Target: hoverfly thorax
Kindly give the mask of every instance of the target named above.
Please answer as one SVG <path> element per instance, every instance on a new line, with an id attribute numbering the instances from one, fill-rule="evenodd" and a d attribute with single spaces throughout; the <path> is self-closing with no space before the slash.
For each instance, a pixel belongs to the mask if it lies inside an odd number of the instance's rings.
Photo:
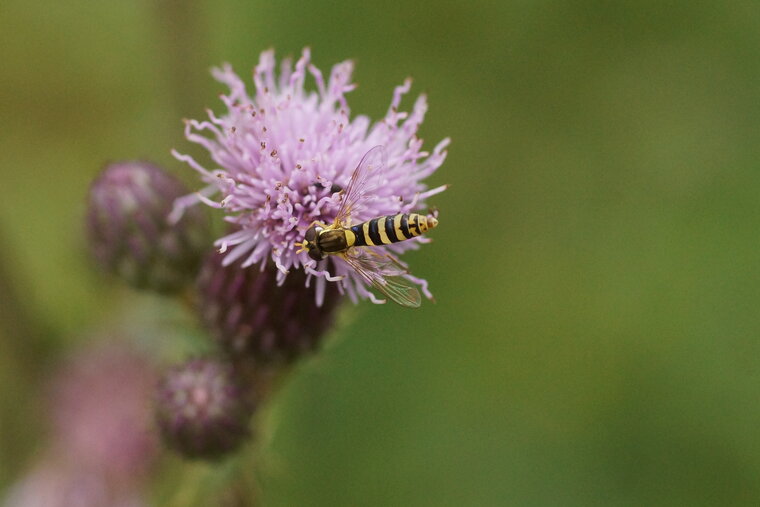
<path id="1" fill-rule="evenodd" d="M 349 246 L 347 239 L 347 233 L 345 229 L 341 228 L 335 229 L 328 229 L 320 231 L 317 238 L 317 243 L 320 251 L 326 254 L 331 254 L 345 251 Z"/>

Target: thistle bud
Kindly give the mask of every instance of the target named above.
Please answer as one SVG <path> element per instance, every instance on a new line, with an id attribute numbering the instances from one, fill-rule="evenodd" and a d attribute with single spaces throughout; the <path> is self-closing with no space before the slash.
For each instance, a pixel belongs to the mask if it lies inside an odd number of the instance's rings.
<path id="1" fill-rule="evenodd" d="M 293 360 L 308 351 L 314 350 L 333 321 L 335 312 L 341 297 L 334 284 L 328 283 L 324 290 L 324 298 L 320 307 L 315 302 L 315 279 L 308 288 L 306 276 L 302 271 L 295 271 L 289 274 L 280 286 L 277 281 L 277 270 L 269 266 L 262 271 L 259 267 L 242 268 L 240 260 L 227 266 L 222 266 L 223 254 L 213 254 L 208 257 L 200 271 L 198 287 L 199 312 L 203 323 L 227 352 L 234 357 L 252 357 L 261 363 Z"/>
<path id="2" fill-rule="evenodd" d="M 175 199 L 188 193 L 187 189 L 176 179 L 160 168 L 147 162 L 120 162 L 108 165 L 91 185 L 87 214 L 89 243 L 95 258 L 108 271 L 114 273 L 136 288 L 153 290 L 164 293 L 171 293 L 180 289 L 195 276 L 209 243 L 209 226 L 206 214 L 198 207 L 188 209 L 176 224 L 170 224 L 167 218 Z"/>
<path id="3" fill-rule="evenodd" d="M 218 458 L 238 448 L 249 435 L 248 425 L 253 411 L 253 406 L 247 391 L 242 385 L 231 364 L 212 359 L 194 359 L 168 370 L 159 384 L 157 393 L 156 414 L 158 424 L 165 443 L 185 457 L 211 459 Z"/>

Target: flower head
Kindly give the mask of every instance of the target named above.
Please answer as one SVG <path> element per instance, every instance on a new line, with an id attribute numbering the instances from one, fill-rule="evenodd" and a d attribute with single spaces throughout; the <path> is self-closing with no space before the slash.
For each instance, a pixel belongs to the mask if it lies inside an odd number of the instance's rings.
<path id="1" fill-rule="evenodd" d="M 2 503 L 3 507 L 98 507 L 102 506 L 117 507 L 142 507 L 148 505 L 143 493 L 138 489 L 127 488 L 120 484 L 114 484 L 102 470 L 90 468 L 83 468 L 67 461 L 66 457 L 52 454 L 45 454 L 21 477 L 8 489 Z"/>
<path id="2" fill-rule="evenodd" d="M 199 209 L 191 210 L 172 226 L 167 219 L 174 199 L 187 193 L 186 187 L 178 180 L 156 165 L 138 160 L 108 164 L 94 182 L 90 190 L 87 217 L 89 244 L 96 260 L 104 267 L 137 288 L 167 293 L 178 291 L 193 279 L 210 243 L 207 216 Z"/>
<path id="3" fill-rule="evenodd" d="M 241 260 L 244 267 L 272 262 L 279 271 L 278 282 L 282 283 L 290 270 L 302 268 L 316 280 L 316 301 L 321 305 L 327 281 L 340 283 L 338 288 L 353 299 L 368 298 L 375 300 L 363 281 L 342 259 L 333 256 L 316 264 L 305 252 L 297 252 L 306 230 L 314 220 L 330 223 L 336 216 L 341 200 L 339 190 L 345 188 L 363 155 L 376 145 L 384 145 L 388 158 L 381 183 L 374 188 L 352 220 L 357 222 L 392 213 L 409 212 L 424 207 L 426 198 L 442 191 L 445 187 L 428 189 L 422 180 L 432 174 L 444 161 L 448 139 L 443 139 L 430 154 L 422 150 L 422 140 L 415 136 L 427 109 L 425 96 L 419 96 L 410 112 L 399 111 L 401 99 L 410 90 L 410 79 L 395 89 L 388 112 L 382 121 L 372 123 L 368 117 L 360 115 L 351 119 L 346 94 L 356 86 L 350 82 L 353 64 L 349 61 L 334 66 L 327 80 L 310 61 L 310 53 L 307 48 L 294 66 L 287 59 L 282 62 L 278 76 L 273 51 L 264 52 L 252 75 L 255 88 L 250 95 L 244 83 L 228 65 L 213 71 L 215 78 L 229 87 L 229 94 L 220 96 L 228 110 L 219 116 L 209 110 L 207 121 L 186 121 L 186 138 L 207 149 L 216 167 L 209 170 L 190 156 L 173 153 L 199 173 L 207 186 L 197 194 L 177 200 L 173 217 L 180 217 L 183 209 L 198 200 L 227 212 L 226 220 L 235 225 L 235 231 L 219 239 L 216 243 L 228 264 Z M 377 248 L 399 254 L 424 242 L 424 237 Z M 408 277 L 414 282 L 430 297 L 424 280 Z M 316 83 L 316 91 L 308 91 L 305 84 L 309 77 Z"/>
<path id="4" fill-rule="evenodd" d="M 249 435 L 248 425 L 253 411 L 253 404 L 231 364 L 213 359 L 193 359 L 167 371 L 159 383 L 156 398 L 156 418 L 166 444 L 187 457 L 214 459 L 238 448 Z"/>
<path id="5" fill-rule="evenodd" d="M 64 458 L 67 466 L 99 477 L 116 488 L 130 489 L 144 479 L 157 454 L 158 444 L 152 432 L 150 404 L 148 402 L 157 378 L 154 366 L 145 354 L 121 342 L 108 342 L 75 354 L 54 378 L 51 389 L 51 402 L 50 411 L 52 416 L 54 453 Z"/>

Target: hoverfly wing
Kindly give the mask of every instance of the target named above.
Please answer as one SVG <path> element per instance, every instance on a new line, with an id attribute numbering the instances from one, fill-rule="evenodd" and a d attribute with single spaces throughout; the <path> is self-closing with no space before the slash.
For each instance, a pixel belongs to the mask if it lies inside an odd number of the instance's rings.
<path id="1" fill-rule="evenodd" d="M 418 290 L 402 277 L 409 271 L 390 255 L 386 256 L 377 254 L 372 256 L 369 251 L 357 246 L 340 255 L 363 279 L 377 290 L 399 305 L 410 308 L 418 308 L 421 303 L 421 298 Z"/>
<path id="2" fill-rule="evenodd" d="M 369 150 L 363 157 L 354 171 L 348 184 L 342 194 L 342 200 L 335 219 L 335 225 L 347 225 L 347 222 L 356 206 L 368 190 L 374 187 L 377 176 L 382 173 L 385 166 L 386 159 L 386 155 L 384 146 L 378 145 Z"/>
<path id="3" fill-rule="evenodd" d="M 419 308 L 421 305 L 421 297 L 418 290 L 410 285 L 404 279 L 397 277 L 386 277 L 381 281 L 374 282 L 372 286 L 396 303 L 404 307 L 411 308 Z"/>
<path id="4" fill-rule="evenodd" d="M 363 248 L 360 255 L 367 258 L 366 262 L 370 263 L 375 266 L 375 270 L 380 272 L 387 276 L 401 276 L 409 273 L 407 265 L 403 263 L 395 256 L 387 252 L 380 253 L 376 250 L 367 248 Z"/>

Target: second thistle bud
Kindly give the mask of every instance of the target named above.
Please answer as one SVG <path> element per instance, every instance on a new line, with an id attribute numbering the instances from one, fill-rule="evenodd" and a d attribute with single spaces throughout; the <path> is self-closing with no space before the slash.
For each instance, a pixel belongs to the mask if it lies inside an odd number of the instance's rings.
<path id="1" fill-rule="evenodd" d="M 220 457 L 238 448 L 249 435 L 248 425 L 253 411 L 253 406 L 249 392 L 242 384 L 231 364 L 213 359 L 195 359 L 170 369 L 163 377 L 158 388 L 156 403 L 157 421 L 166 444 L 186 457 L 212 459 Z"/>
<path id="2" fill-rule="evenodd" d="M 304 353 L 314 349 L 333 322 L 334 314 L 341 297 L 334 284 L 328 283 L 324 290 L 324 299 L 320 307 L 315 302 L 315 282 L 307 288 L 307 276 L 301 271 L 290 273 L 280 286 L 277 281 L 277 270 L 271 266 L 263 270 L 256 267 L 242 267 L 242 260 L 226 266 L 222 264 L 223 258 L 222 254 L 213 254 L 206 259 L 198 280 L 199 310 L 202 321 L 216 339 L 231 356 L 238 357 L 251 357 L 263 363 L 294 359 Z"/>
<path id="3" fill-rule="evenodd" d="M 207 217 L 199 207 L 190 208 L 176 224 L 169 224 L 168 217 L 175 199 L 188 193 L 187 189 L 176 179 L 157 166 L 144 162 L 120 162 L 108 165 L 93 183 L 90 190 L 87 217 L 88 232 L 90 247 L 97 261 L 104 267 L 137 288 L 146 288 L 166 293 L 177 291 L 193 278 L 209 245 L 209 227 Z"/>

